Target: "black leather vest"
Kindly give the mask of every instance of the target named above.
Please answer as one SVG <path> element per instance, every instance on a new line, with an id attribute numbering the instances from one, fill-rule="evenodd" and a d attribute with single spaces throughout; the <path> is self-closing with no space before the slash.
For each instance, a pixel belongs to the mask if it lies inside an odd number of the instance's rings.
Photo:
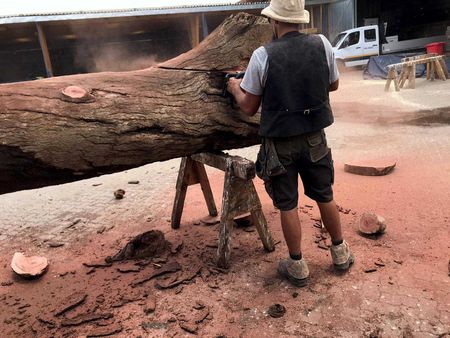
<path id="1" fill-rule="evenodd" d="M 332 124 L 334 120 L 329 102 L 329 68 L 322 39 L 317 35 L 307 35 L 296 32 L 289 32 L 282 37 L 269 43 L 265 48 L 268 54 L 268 73 L 262 99 L 262 109 L 260 125 L 260 135 L 264 137 L 289 137 L 320 130 Z"/>

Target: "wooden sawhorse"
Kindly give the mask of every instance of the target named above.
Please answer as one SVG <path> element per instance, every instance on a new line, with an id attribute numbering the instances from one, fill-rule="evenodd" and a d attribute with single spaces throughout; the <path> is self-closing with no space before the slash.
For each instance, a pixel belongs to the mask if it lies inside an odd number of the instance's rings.
<path id="1" fill-rule="evenodd" d="M 436 76 L 445 82 L 449 77 L 449 73 L 445 61 L 445 56 L 434 54 L 426 54 L 418 56 L 403 58 L 401 63 L 393 64 L 387 66 L 388 70 L 388 75 L 385 87 L 385 91 L 388 92 L 392 81 L 394 82 L 395 90 L 399 91 L 405 84 L 408 80 L 408 87 L 414 89 L 415 87 L 416 66 L 420 64 L 426 64 L 426 74 L 427 80 L 435 81 L 434 80 Z M 400 74 L 396 73 L 398 69 L 401 69 Z"/>
<path id="2" fill-rule="evenodd" d="M 172 214 L 171 225 L 173 229 L 179 228 L 188 186 L 196 184 L 200 184 L 205 198 L 210 216 L 218 216 L 216 207 L 204 165 L 212 166 L 225 172 L 222 206 L 222 213 L 220 219 L 220 229 L 217 256 L 217 266 L 224 268 L 228 268 L 231 251 L 231 235 L 233 227 L 234 218 L 246 213 L 250 212 L 264 247 L 267 251 L 273 251 L 275 246 L 265 218 L 259 198 L 252 180 L 255 176 L 255 164 L 251 161 L 238 156 L 232 156 L 221 152 L 219 153 L 202 153 L 183 158 L 181 163 L 176 186 L 176 194 Z"/>

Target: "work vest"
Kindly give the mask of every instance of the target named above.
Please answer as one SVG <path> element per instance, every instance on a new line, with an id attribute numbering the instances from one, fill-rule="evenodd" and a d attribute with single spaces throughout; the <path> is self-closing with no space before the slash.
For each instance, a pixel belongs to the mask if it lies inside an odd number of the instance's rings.
<path id="1" fill-rule="evenodd" d="M 329 102 L 329 68 L 322 39 L 317 35 L 307 35 L 296 32 L 289 32 L 282 37 L 264 46 L 268 54 L 268 70 L 266 82 L 262 97 L 262 110 L 260 124 L 260 135 L 264 137 L 289 137 L 320 130 L 332 124 L 334 120 Z"/>

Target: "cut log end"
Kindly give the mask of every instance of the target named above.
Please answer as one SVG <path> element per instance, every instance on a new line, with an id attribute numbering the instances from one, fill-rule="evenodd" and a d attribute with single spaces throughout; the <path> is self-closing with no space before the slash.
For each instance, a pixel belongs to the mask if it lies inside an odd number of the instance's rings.
<path id="1" fill-rule="evenodd" d="M 374 235 L 381 234 L 385 232 L 386 226 L 385 219 L 382 217 L 373 213 L 367 213 L 369 212 L 362 214 L 360 221 L 359 227 L 359 231 L 363 234 L 368 235 Z"/>
<path id="2" fill-rule="evenodd" d="M 68 102 L 75 103 L 82 103 L 91 102 L 95 101 L 95 100 L 94 96 L 90 94 L 88 90 L 79 86 L 68 86 L 61 91 L 61 95 L 63 100 Z"/>
<path id="3" fill-rule="evenodd" d="M 47 270 L 48 266 L 48 262 L 47 258 L 38 256 L 33 256 L 27 257 L 22 253 L 16 252 L 13 257 L 11 264 L 11 267 L 14 272 L 20 276 L 26 278 L 33 278 L 38 277 L 44 274 Z"/>

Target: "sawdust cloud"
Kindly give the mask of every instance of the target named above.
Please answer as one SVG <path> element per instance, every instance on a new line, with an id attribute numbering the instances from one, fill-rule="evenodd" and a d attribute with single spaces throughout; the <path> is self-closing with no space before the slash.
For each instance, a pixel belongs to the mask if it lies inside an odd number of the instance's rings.
<path id="1" fill-rule="evenodd" d="M 93 48 L 91 47 L 86 47 L 87 44 L 81 44 L 76 51 L 76 65 L 83 68 L 88 72 L 123 71 L 139 70 L 151 67 L 158 63 L 156 56 L 151 54 L 147 55 L 141 54 L 126 48 L 125 43 L 121 44 L 117 43 L 112 45 L 105 45 Z"/>

